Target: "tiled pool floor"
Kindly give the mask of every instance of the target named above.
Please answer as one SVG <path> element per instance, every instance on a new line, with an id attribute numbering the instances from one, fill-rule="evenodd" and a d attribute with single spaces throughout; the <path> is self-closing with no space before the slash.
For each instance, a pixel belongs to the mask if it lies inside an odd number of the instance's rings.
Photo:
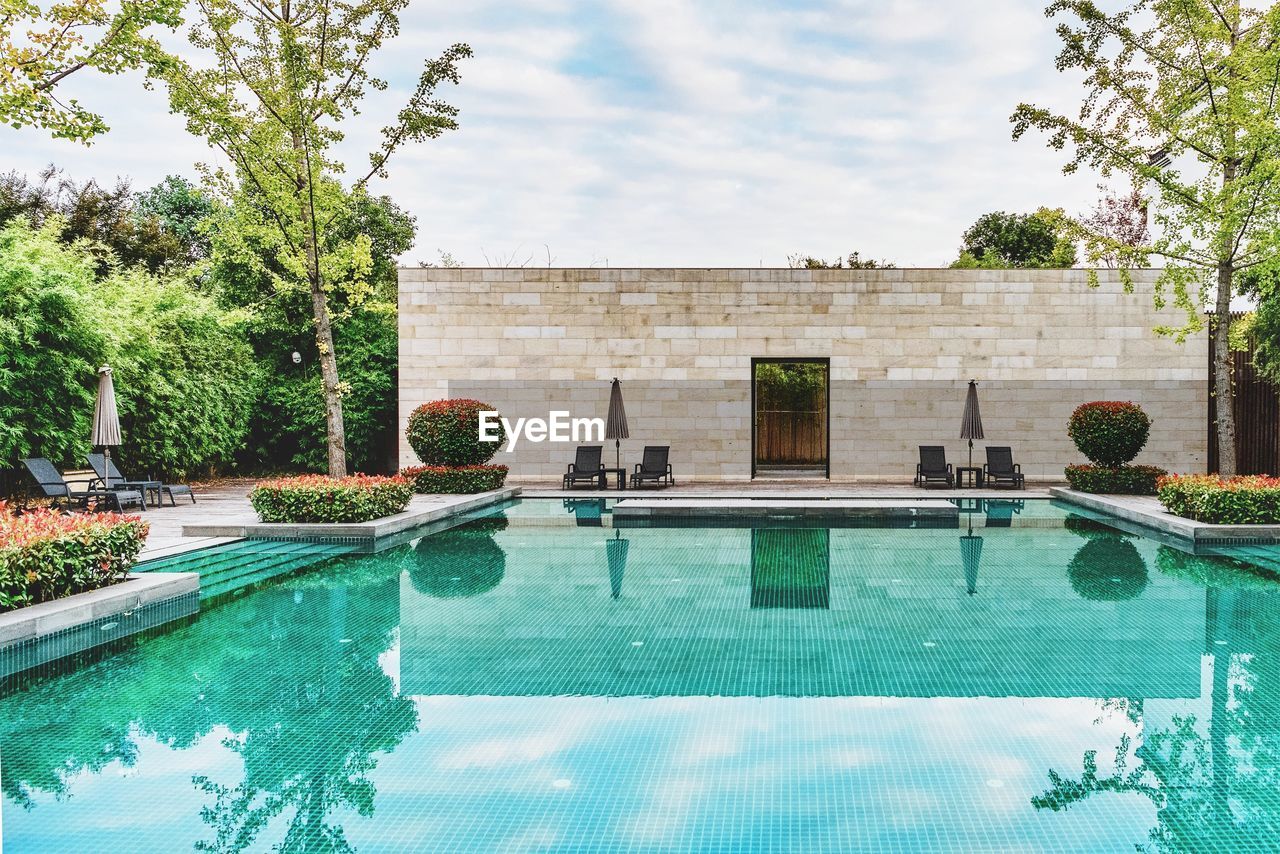
<path id="1" fill-rule="evenodd" d="M 1045 524 L 948 529 L 734 527 L 613 529 L 561 503 L 526 501 L 501 514 L 376 555 L 317 556 L 318 566 L 210 601 L 194 621 L 10 683 L 0 693 L 4 851 L 354 850 L 359 851 L 739 851 L 1271 851 L 1280 837 L 1280 593 L 1218 558 L 1198 558 L 1028 502 L 1027 513 Z"/>

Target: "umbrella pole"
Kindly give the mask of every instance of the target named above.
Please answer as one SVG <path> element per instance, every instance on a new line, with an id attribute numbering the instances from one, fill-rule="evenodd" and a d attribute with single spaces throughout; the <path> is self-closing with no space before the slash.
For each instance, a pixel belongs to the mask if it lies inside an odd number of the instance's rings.
<path id="1" fill-rule="evenodd" d="M 104 459 L 104 488 L 110 491 L 110 446 L 104 445 L 103 447 Z"/>
<path id="2" fill-rule="evenodd" d="M 616 467 L 620 469 L 620 439 L 615 439 L 615 445 Z"/>
<path id="3" fill-rule="evenodd" d="M 968 457 L 969 467 L 972 468 L 972 460 L 973 440 L 969 438 L 968 443 Z"/>

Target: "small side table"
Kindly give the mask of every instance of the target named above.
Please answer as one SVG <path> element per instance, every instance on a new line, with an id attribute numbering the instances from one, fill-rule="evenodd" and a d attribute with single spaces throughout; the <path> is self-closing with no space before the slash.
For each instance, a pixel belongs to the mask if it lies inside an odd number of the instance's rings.
<path id="1" fill-rule="evenodd" d="M 608 475 L 613 474 L 617 474 L 617 489 L 622 490 L 626 490 L 627 473 L 627 469 L 623 468 L 602 468 L 601 481 L 602 488 L 607 488 Z"/>
<path id="2" fill-rule="evenodd" d="M 966 488 L 965 477 L 966 473 L 970 476 L 968 486 L 971 487 L 982 488 L 984 484 L 983 468 L 979 467 L 973 467 L 964 466 L 955 468 L 956 482 L 956 488 Z"/>

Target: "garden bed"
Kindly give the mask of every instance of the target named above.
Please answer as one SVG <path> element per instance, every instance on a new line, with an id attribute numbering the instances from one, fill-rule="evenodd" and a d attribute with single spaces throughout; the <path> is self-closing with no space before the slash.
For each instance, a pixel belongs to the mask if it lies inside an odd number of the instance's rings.
<path id="1" fill-rule="evenodd" d="M 405 510 L 412 496 L 411 486 L 407 478 L 362 475 L 334 478 L 323 475 L 304 475 L 260 482 L 248 495 L 250 503 L 263 523 L 361 523 L 392 516 Z"/>
<path id="2" fill-rule="evenodd" d="M 108 513 L 68 515 L 48 508 L 19 514 L 10 513 L 0 502 L 0 612 L 6 612 L 117 584 L 125 580 L 146 540 L 150 525 L 136 516 Z"/>

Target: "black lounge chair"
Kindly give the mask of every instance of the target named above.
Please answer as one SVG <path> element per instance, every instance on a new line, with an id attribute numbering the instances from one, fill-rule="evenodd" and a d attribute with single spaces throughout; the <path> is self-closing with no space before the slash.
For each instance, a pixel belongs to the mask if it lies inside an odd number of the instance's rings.
<path id="1" fill-rule="evenodd" d="M 646 446 L 643 451 L 642 462 L 636 465 L 635 469 L 631 476 L 631 483 L 633 487 L 638 487 L 648 480 L 665 485 L 675 485 L 672 467 L 668 461 L 669 455 L 669 446 Z"/>
<path id="2" fill-rule="evenodd" d="M 914 485 L 923 487 L 932 482 L 943 482 L 949 487 L 954 487 L 955 482 L 952 464 L 946 462 L 945 455 L 945 448 L 941 446 L 919 446 L 920 462 L 917 464 Z"/>
<path id="3" fill-rule="evenodd" d="M 1003 483 L 1011 483 L 1016 488 L 1025 489 L 1025 480 L 1019 465 L 1013 463 L 1011 447 L 989 446 L 986 449 L 987 462 L 984 466 L 984 483 L 994 486 Z"/>
<path id="4" fill-rule="evenodd" d="M 122 512 L 125 506 L 135 504 L 145 510 L 146 506 L 142 494 L 133 490 L 109 490 L 93 488 L 96 479 L 66 481 L 55 466 L 45 458 L 29 458 L 21 460 L 46 497 L 52 499 L 54 507 L 58 507 L 61 501 L 66 508 L 75 505 L 87 510 L 91 499 L 96 505 L 111 504 L 115 510 Z M 86 489 L 79 492 L 71 492 L 70 484 L 86 484 Z"/>
<path id="5" fill-rule="evenodd" d="M 606 485 L 606 475 L 601 459 L 603 446 L 579 446 L 576 450 L 575 462 L 569 464 L 562 480 L 562 488 L 568 489 L 579 481 L 594 481 L 599 489 L 604 489 Z"/>
<path id="6" fill-rule="evenodd" d="M 185 484 L 166 484 L 158 480 L 128 480 L 116 466 L 114 460 L 102 454 L 88 454 L 88 461 L 103 487 L 114 490 L 121 489 L 141 492 L 145 498 L 149 493 L 154 492 L 156 506 L 162 505 L 164 495 L 168 495 L 172 506 L 176 506 L 175 496 L 184 495 L 190 497 L 193 504 L 197 502 L 190 486 Z"/>

